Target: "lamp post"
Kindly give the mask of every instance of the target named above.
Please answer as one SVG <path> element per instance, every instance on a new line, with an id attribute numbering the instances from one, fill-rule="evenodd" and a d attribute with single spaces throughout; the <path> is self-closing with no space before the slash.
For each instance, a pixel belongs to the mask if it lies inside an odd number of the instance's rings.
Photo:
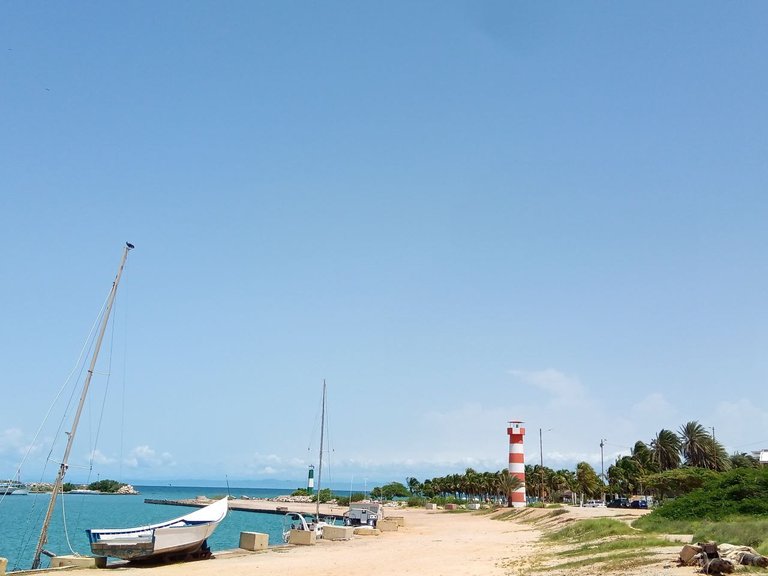
<path id="1" fill-rule="evenodd" d="M 543 449 L 542 430 L 543 429 L 539 428 L 540 442 L 540 477 L 541 475 L 540 482 L 540 502 L 544 503 L 543 502 L 543 492 L 544 480 L 543 457 Z"/>

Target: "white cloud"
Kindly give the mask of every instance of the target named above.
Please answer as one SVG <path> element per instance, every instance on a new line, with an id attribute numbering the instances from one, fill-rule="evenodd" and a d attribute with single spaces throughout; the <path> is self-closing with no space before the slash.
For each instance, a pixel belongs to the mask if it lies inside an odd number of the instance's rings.
<path id="1" fill-rule="evenodd" d="M 0 453 L 10 453 L 10 452 L 23 454 L 27 450 L 28 446 L 23 436 L 23 432 L 17 428 L 10 428 L 0 432 Z"/>
<path id="2" fill-rule="evenodd" d="M 105 465 L 111 464 L 116 462 L 116 460 L 107 456 L 97 449 L 94 449 L 90 456 L 90 459 L 94 464 Z"/>
<path id="3" fill-rule="evenodd" d="M 143 445 L 134 448 L 124 462 L 128 466 L 132 468 L 156 468 L 170 466 L 175 466 L 175 462 L 171 453 L 165 452 L 159 454 L 149 446 Z"/>
<path id="4" fill-rule="evenodd" d="M 510 370 L 510 374 L 525 384 L 535 387 L 545 392 L 548 396 L 548 404 L 554 408 L 560 408 L 582 403 L 586 399 L 585 388 L 577 377 L 571 376 L 551 368 L 537 371 Z"/>
<path id="5" fill-rule="evenodd" d="M 665 422 L 675 422 L 678 417 L 678 410 L 668 401 L 664 395 L 658 392 L 654 392 L 629 405 L 629 409 L 634 417 L 641 419 L 645 422 L 650 422 L 654 433 L 658 431 L 656 428 L 658 423 L 658 429 L 667 428 L 673 424 L 662 424 Z"/>

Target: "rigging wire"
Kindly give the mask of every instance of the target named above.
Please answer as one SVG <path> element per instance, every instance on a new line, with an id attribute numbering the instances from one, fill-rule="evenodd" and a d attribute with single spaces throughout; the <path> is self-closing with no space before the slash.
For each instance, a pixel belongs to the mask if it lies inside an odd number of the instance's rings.
<path id="1" fill-rule="evenodd" d="M 51 402 L 22 459 L 17 469 L 17 476 L 20 476 L 20 472 L 33 450 L 37 445 L 38 439 L 49 420 L 54 408 L 67 388 L 72 385 L 73 376 L 78 373 L 75 383 L 79 381 L 82 376 L 85 365 L 84 359 L 93 346 L 94 334 L 103 315 L 109 298 L 109 291 L 82 346 L 77 359 L 72 369 Z M 15 562 L 14 571 L 18 568 L 21 559 L 34 538 L 32 531 L 33 525 L 37 525 L 42 517 L 43 507 L 37 508 L 38 494 L 35 494 L 25 527 L 21 534 Z M 51 458 L 56 440 L 60 435 L 69 408 L 72 402 L 71 395 L 51 443 L 50 449 L 44 463 L 39 482 L 42 483 L 49 462 Z M 78 386 L 73 386 L 73 395 Z"/>
<path id="2" fill-rule="evenodd" d="M 106 375 L 106 384 L 104 388 L 100 410 L 96 428 L 96 433 L 90 448 L 87 471 L 86 485 L 90 485 L 92 478 L 94 456 L 97 452 L 103 422 L 104 414 L 111 378 L 114 341 L 115 327 L 115 322 L 111 321 L 111 326 L 108 358 Z M 62 507 L 62 513 L 67 544 L 70 550 L 75 553 L 70 542 L 67 527 L 63 506 Z M 77 516 L 74 525 L 79 526 L 84 506 L 85 500 L 81 498 Z M 89 437 L 90 435 L 90 420 L 89 418 Z M 119 306 L 116 300 L 114 307 Z"/>

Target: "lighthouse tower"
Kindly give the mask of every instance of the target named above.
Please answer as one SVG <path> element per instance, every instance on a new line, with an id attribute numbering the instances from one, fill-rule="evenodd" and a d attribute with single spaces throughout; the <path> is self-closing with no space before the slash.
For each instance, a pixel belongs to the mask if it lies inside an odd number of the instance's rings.
<path id="1" fill-rule="evenodd" d="M 510 474 L 519 478 L 524 484 L 512 493 L 510 502 L 513 507 L 526 507 L 526 501 L 525 476 L 524 441 L 525 429 L 522 425 L 523 421 L 510 421 L 507 429 L 507 433 L 509 437 L 509 460 L 508 469 Z"/>
<path id="2" fill-rule="evenodd" d="M 308 475 L 307 488 L 307 493 L 311 496 L 314 492 L 314 465 L 309 465 Z"/>

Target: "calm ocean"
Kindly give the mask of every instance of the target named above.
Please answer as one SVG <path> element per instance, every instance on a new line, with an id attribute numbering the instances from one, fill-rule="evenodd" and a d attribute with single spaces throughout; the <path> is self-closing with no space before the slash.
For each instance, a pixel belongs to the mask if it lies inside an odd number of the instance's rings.
<path id="1" fill-rule="evenodd" d="M 153 486 L 135 486 L 140 495 L 65 495 L 58 498 L 45 549 L 59 555 L 71 553 L 70 549 L 82 554 L 91 554 L 85 530 L 89 528 L 124 528 L 163 521 L 192 512 L 192 508 L 151 504 L 145 504 L 144 499 L 187 499 L 202 495 L 210 497 L 227 495 L 227 488 Z M 8 570 L 30 569 L 42 523 L 49 501 L 49 494 L 30 494 L 26 496 L 7 496 L 0 504 L 0 556 L 8 559 Z M 213 551 L 230 549 L 238 547 L 240 531 L 255 531 L 269 534 L 269 545 L 282 544 L 282 515 L 230 511 L 208 542 Z M 280 489 L 230 488 L 229 493 L 234 497 L 244 496 L 266 498 L 287 494 L 292 490 Z M 66 522 L 66 531 L 62 517 L 62 504 Z M 45 567 L 47 558 L 43 557 Z"/>

